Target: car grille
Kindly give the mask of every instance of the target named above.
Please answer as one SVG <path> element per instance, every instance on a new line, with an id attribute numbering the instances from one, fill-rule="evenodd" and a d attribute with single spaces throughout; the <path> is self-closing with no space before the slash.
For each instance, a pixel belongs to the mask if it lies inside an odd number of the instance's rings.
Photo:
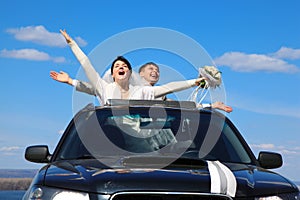
<path id="1" fill-rule="evenodd" d="M 112 196 L 111 200 L 232 200 L 232 198 L 228 196 L 224 195 L 217 194 L 199 193 L 184 193 L 164 192 L 121 192 L 123 193 L 118 193 Z"/>

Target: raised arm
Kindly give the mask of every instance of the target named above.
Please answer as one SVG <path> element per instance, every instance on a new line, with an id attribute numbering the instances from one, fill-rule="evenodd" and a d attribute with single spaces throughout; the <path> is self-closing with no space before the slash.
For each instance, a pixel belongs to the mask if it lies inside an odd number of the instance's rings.
<path id="1" fill-rule="evenodd" d="M 188 89 L 195 86 L 199 85 L 202 80 L 204 80 L 204 78 L 197 78 L 199 79 L 194 79 L 183 81 L 181 81 L 171 82 L 164 85 L 158 86 L 153 86 L 154 92 L 155 99 L 156 98 L 158 98 L 174 92 L 177 92 L 183 90 Z"/>
<path id="2" fill-rule="evenodd" d="M 84 70 L 86 75 L 90 82 L 92 86 L 92 88 L 95 88 L 95 92 L 101 99 L 103 96 L 103 92 L 104 92 L 102 88 L 106 88 L 105 87 L 107 84 L 99 75 L 94 68 L 91 63 L 89 59 L 79 47 L 75 41 L 69 36 L 65 30 L 60 30 L 61 33 L 64 37 L 71 48 L 72 51 L 75 56 L 80 63 Z"/>

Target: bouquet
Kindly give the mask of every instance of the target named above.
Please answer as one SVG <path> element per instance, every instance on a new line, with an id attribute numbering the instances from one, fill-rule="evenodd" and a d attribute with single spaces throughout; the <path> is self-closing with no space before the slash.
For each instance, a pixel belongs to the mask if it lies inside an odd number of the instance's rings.
<path id="1" fill-rule="evenodd" d="M 222 80 L 221 77 L 221 72 L 214 66 L 205 66 L 201 68 L 199 68 L 199 77 L 204 77 L 205 79 L 205 84 L 200 83 L 201 88 L 203 88 L 208 89 L 209 87 L 214 88 L 221 85 Z"/>

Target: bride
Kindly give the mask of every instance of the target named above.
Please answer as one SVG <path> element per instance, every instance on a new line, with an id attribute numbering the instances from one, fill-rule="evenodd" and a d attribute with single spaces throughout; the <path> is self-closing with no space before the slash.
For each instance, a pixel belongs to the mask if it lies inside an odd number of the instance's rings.
<path id="1" fill-rule="evenodd" d="M 60 30 L 61 34 L 63 35 L 75 56 L 80 63 L 83 68 L 86 75 L 89 80 L 92 87 L 94 91 L 93 92 L 99 99 L 102 105 L 106 104 L 108 99 L 138 99 L 151 100 L 156 99 L 170 93 L 190 88 L 194 86 L 198 86 L 205 78 L 204 77 L 183 81 L 171 82 L 164 85 L 158 86 L 145 86 L 142 82 L 136 81 L 134 85 L 132 81 L 132 70 L 130 62 L 126 58 L 119 56 L 113 61 L 110 69 L 111 81 L 107 79 L 101 78 L 98 73 L 92 65 L 89 59 L 79 47 L 75 41 L 71 38 L 65 30 Z M 90 92 L 83 89 L 81 91 L 89 93 Z"/>

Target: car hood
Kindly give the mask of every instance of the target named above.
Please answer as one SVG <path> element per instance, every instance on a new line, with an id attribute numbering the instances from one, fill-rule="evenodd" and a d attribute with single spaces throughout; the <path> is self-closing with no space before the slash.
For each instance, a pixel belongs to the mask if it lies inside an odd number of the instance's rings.
<path id="1" fill-rule="evenodd" d="M 177 166 L 173 167 L 169 166 L 163 169 L 158 169 L 139 167 L 127 169 L 123 168 L 115 169 L 108 168 L 103 165 L 99 161 L 90 159 L 91 160 L 83 160 L 74 162 L 70 161 L 58 162 L 49 166 L 45 175 L 45 186 L 56 187 L 87 192 L 111 194 L 124 191 L 151 191 L 186 192 L 211 193 L 211 175 L 209 170 L 207 164 L 203 164 L 196 167 L 194 166 L 190 168 Z M 225 164 L 233 173 L 237 184 L 235 196 L 238 197 L 265 195 L 273 194 L 277 192 L 295 192 L 299 189 L 289 181 L 283 177 L 275 173 L 249 165 L 239 164 Z"/>

